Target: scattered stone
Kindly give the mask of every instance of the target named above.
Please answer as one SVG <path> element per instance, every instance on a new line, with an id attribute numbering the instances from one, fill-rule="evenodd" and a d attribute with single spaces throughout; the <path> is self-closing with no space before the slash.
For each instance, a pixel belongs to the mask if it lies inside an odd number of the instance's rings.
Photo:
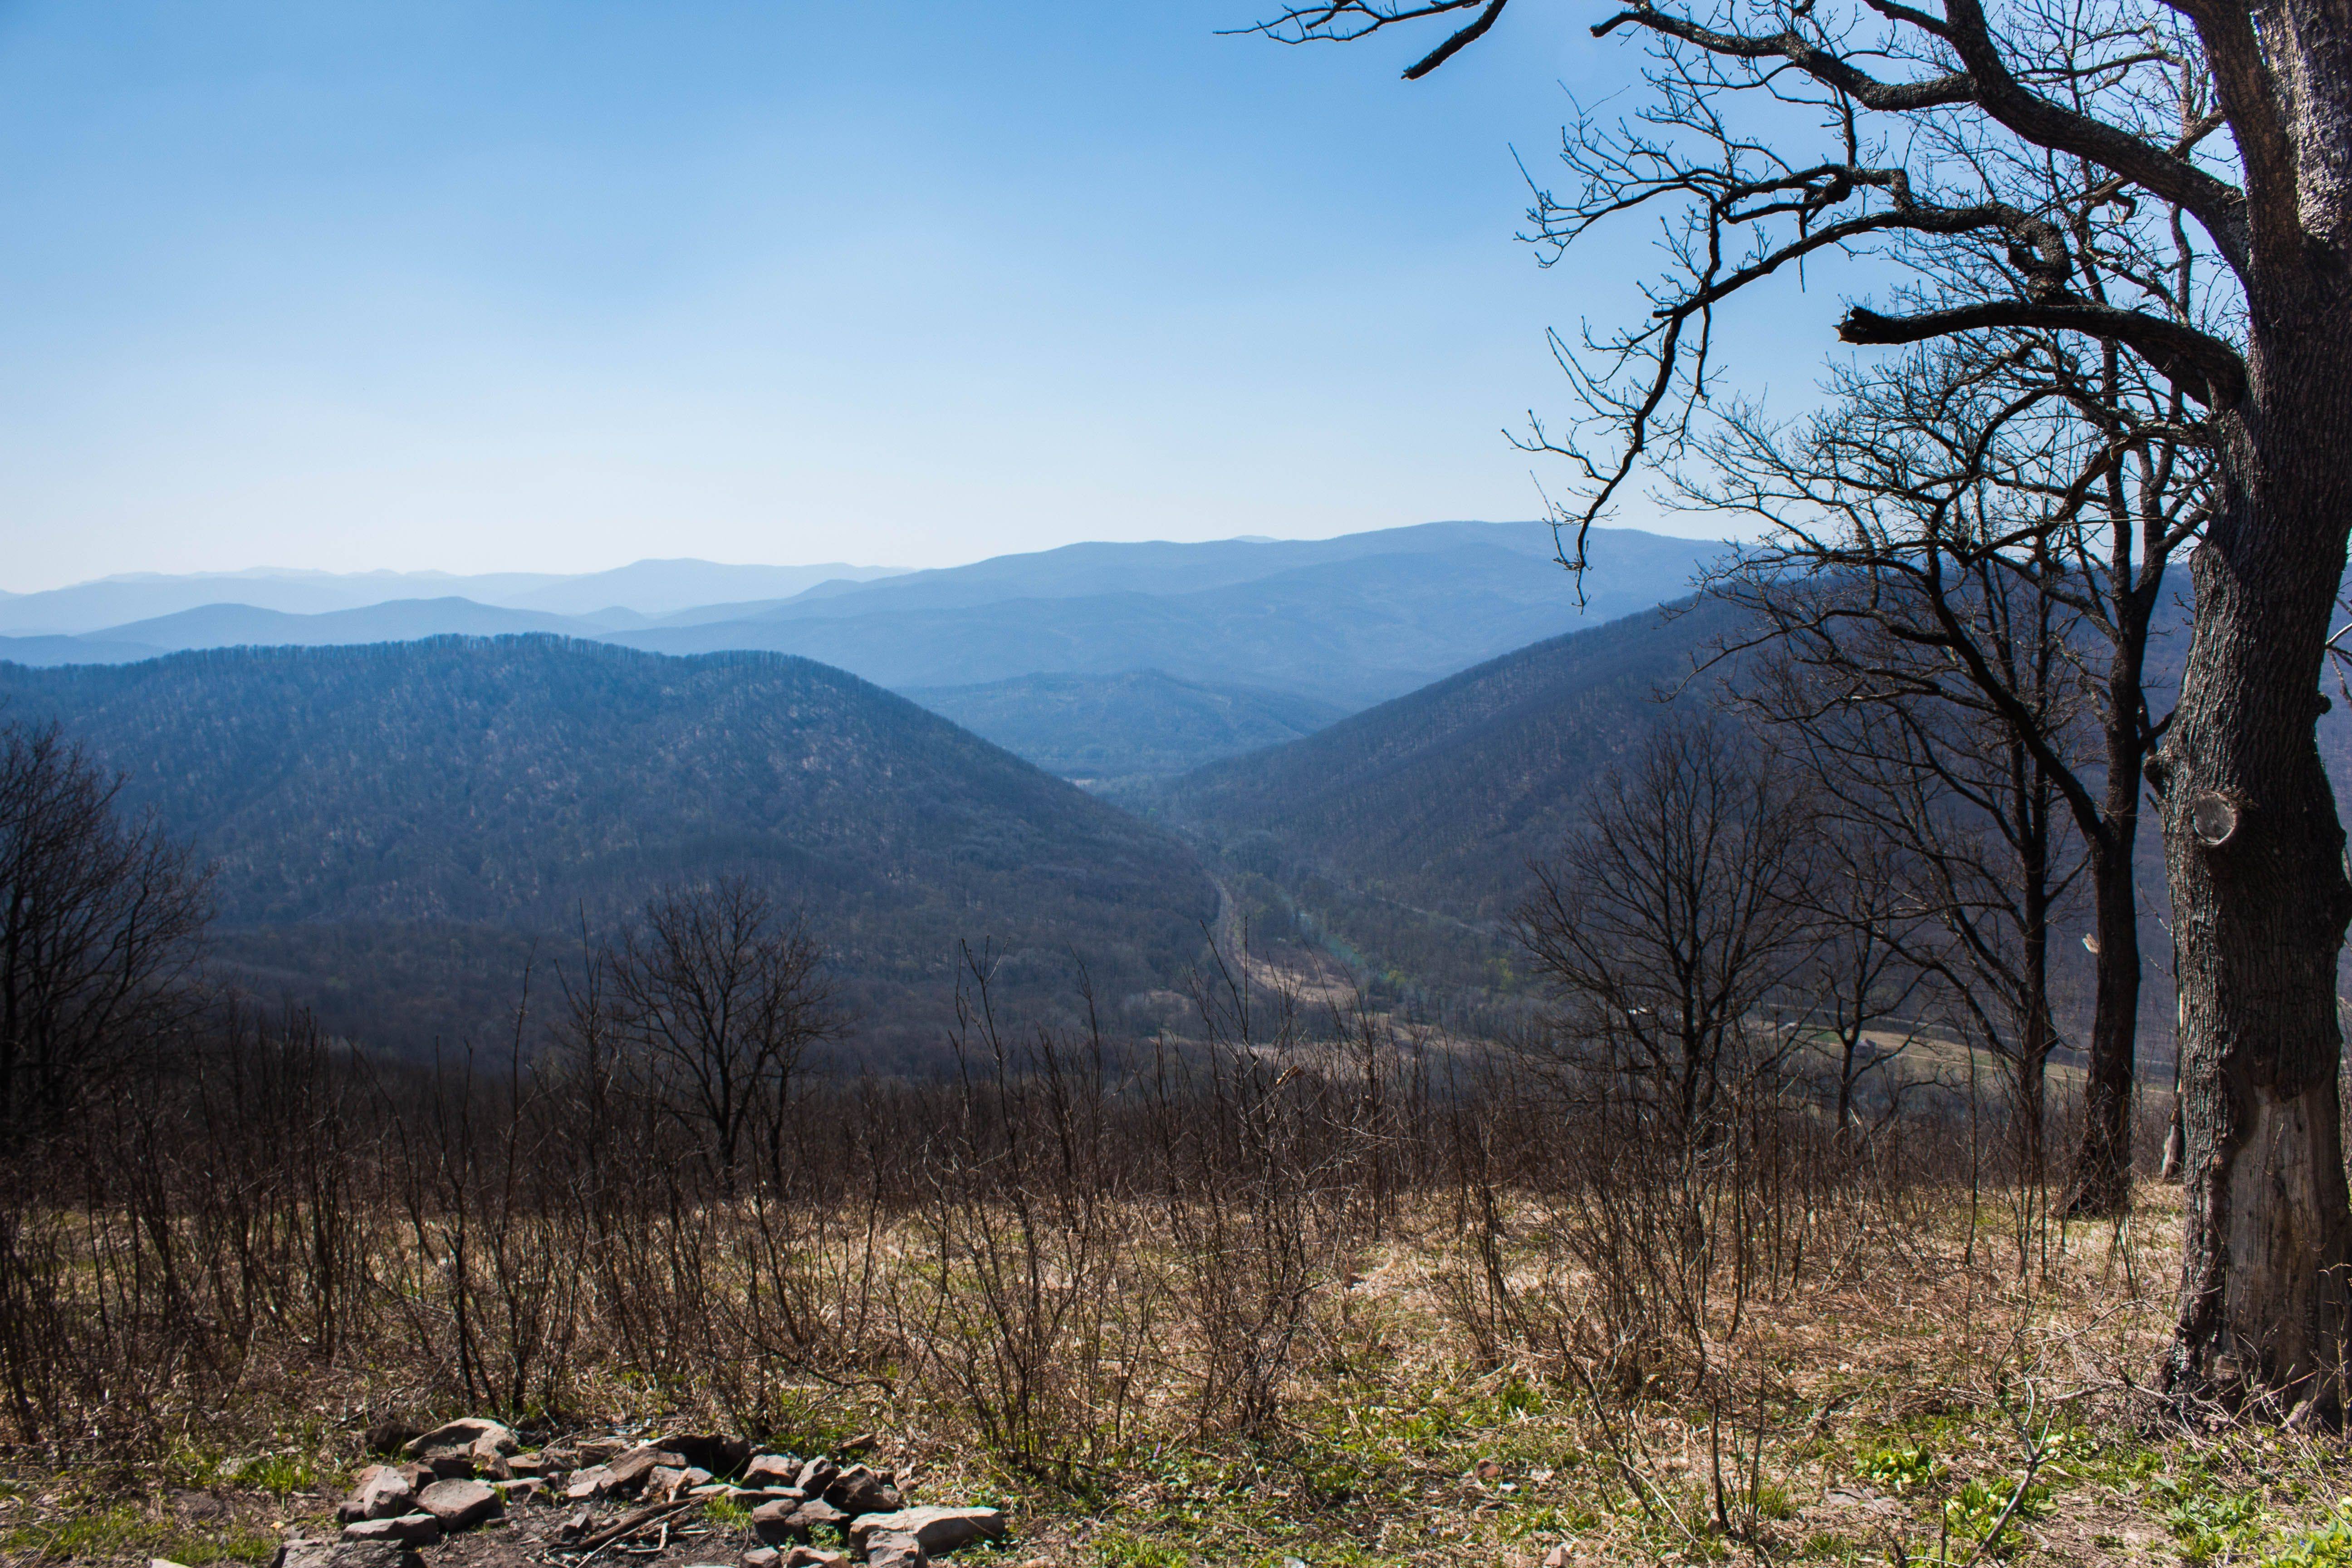
<path id="1" fill-rule="evenodd" d="M 646 1486 L 656 1470 L 665 1468 L 684 1469 L 682 1457 L 646 1444 L 635 1448 L 608 1462 L 604 1468 L 606 1473 L 601 1490 L 618 1495 L 634 1495 Z"/>
<path id="2" fill-rule="evenodd" d="M 757 1547 L 743 1552 L 740 1559 L 742 1568 L 776 1568 L 781 1560 L 776 1549 L 769 1547 Z"/>
<path id="3" fill-rule="evenodd" d="M 875 1433 L 866 1432 L 851 1437 L 839 1446 L 838 1452 L 845 1457 L 862 1457 L 871 1453 L 878 1447 L 878 1438 Z"/>
<path id="4" fill-rule="evenodd" d="M 295 1538 L 283 1542 L 273 1560 L 273 1568 L 422 1568 L 422 1560 L 413 1549 L 395 1542 L 353 1542 Z"/>
<path id="5" fill-rule="evenodd" d="M 510 1501 L 531 1502 L 540 1500 L 546 1496 L 547 1484 L 541 1478 L 528 1477 L 491 1482 L 492 1487 Z"/>
<path id="6" fill-rule="evenodd" d="M 752 1510 L 751 1521 L 752 1531 L 761 1541 L 772 1545 L 806 1538 L 806 1527 L 796 1522 L 795 1515 L 803 1504 L 795 1501 L 781 1500 L 761 1504 Z"/>
<path id="7" fill-rule="evenodd" d="M 868 1537 L 866 1547 L 866 1568 L 927 1568 L 929 1559 L 923 1547 L 914 1536 L 893 1532 L 877 1532 Z"/>
<path id="8" fill-rule="evenodd" d="M 853 1549 L 877 1535 L 902 1534 L 913 1536 L 927 1552 L 948 1552 L 979 1539 L 1003 1536 L 1007 1525 L 1003 1511 L 991 1508 L 922 1507 L 885 1513 L 873 1513 L 856 1519 L 848 1528 Z"/>
<path id="9" fill-rule="evenodd" d="M 446 1423 L 411 1440 L 404 1450 L 408 1456 L 431 1465 L 436 1474 L 445 1478 L 464 1476 L 480 1469 L 504 1479 L 510 1474 L 504 1457 L 519 1451 L 521 1446 L 513 1431 L 502 1424 L 482 1417 L 468 1417 Z"/>
<path id="10" fill-rule="evenodd" d="M 814 1496 L 822 1495 L 839 1472 L 840 1468 L 823 1458 L 814 1458 L 807 1461 L 802 1468 L 793 1484 L 805 1493 Z"/>
<path id="11" fill-rule="evenodd" d="M 185 1565 L 175 1563 L 171 1560 L 160 1558 L 150 1558 L 149 1563 L 149 1568 L 185 1568 Z"/>
<path id="12" fill-rule="evenodd" d="M 602 1436 L 578 1439 L 573 1446 L 580 1457 L 592 1461 L 602 1462 L 616 1457 L 629 1449 L 632 1446 L 628 1440 L 616 1436 Z"/>
<path id="13" fill-rule="evenodd" d="M 593 1510 L 584 1507 L 577 1510 L 563 1522 L 559 1531 L 560 1537 L 567 1540 L 584 1534 L 592 1528 L 593 1521 Z"/>
<path id="14" fill-rule="evenodd" d="M 1499 1480 L 1505 1473 L 1504 1467 L 1497 1461 L 1491 1458 L 1481 1458 L 1475 1467 L 1475 1474 L 1479 1480 L 1489 1482 Z"/>
<path id="15" fill-rule="evenodd" d="M 860 1465 L 840 1472 L 824 1492 L 825 1500 L 851 1516 L 899 1510 L 903 1505 L 903 1498 L 869 1468 Z"/>
<path id="16" fill-rule="evenodd" d="M 572 1477 L 565 1491 L 566 1500 L 575 1501 L 592 1500 L 605 1490 L 611 1473 L 605 1467 L 599 1466 L 576 1472 Z"/>
<path id="17" fill-rule="evenodd" d="M 746 1487 L 763 1486 L 789 1487 L 794 1484 L 801 1468 L 801 1462 L 793 1456 L 779 1454 L 761 1454 L 752 1457 L 743 1468 L 742 1479 Z"/>
<path id="18" fill-rule="evenodd" d="M 819 1550 L 807 1546 L 797 1546 L 782 1560 L 782 1568 L 839 1568 L 850 1560 L 843 1553 Z"/>
<path id="19" fill-rule="evenodd" d="M 549 1472 L 544 1454 L 522 1454 L 510 1457 L 508 1462 L 513 1476 L 517 1478 L 531 1478 L 541 1477 Z"/>
<path id="20" fill-rule="evenodd" d="M 682 1468 L 667 1466 L 656 1466 L 646 1477 L 642 1493 L 647 1500 L 667 1500 L 676 1496 L 685 1484 L 685 1477 L 688 1472 Z"/>
<path id="21" fill-rule="evenodd" d="M 428 1546 L 438 1542 L 443 1532 L 440 1521 L 432 1513 L 418 1511 L 396 1517 L 369 1519 L 346 1524 L 341 1532 L 344 1541 L 390 1541 L 411 1546 Z"/>
<path id="22" fill-rule="evenodd" d="M 363 1472 L 353 1490 L 337 1508 L 337 1520 L 343 1524 L 393 1518 L 413 1510 L 416 1492 L 411 1474 L 404 1466 L 376 1465 Z"/>
<path id="23" fill-rule="evenodd" d="M 488 1486 L 475 1480 L 452 1479 L 438 1480 L 423 1489 L 417 1500 L 419 1508 L 437 1519 L 445 1531 L 453 1532 L 467 1529 L 503 1512 L 501 1494 Z"/>
<path id="24" fill-rule="evenodd" d="M 1567 1543 L 1555 1545 L 1542 1559 L 1541 1568 L 1576 1568 L 1577 1561 Z"/>
<path id="25" fill-rule="evenodd" d="M 787 1518 L 795 1530 L 803 1533 L 820 1527 L 839 1527 L 845 1523 L 850 1516 L 823 1500 L 813 1499 L 797 1506 Z"/>

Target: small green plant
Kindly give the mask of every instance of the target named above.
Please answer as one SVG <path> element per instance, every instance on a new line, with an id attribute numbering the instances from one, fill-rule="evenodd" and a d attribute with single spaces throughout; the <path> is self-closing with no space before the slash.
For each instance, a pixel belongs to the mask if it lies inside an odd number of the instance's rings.
<path id="1" fill-rule="evenodd" d="M 1531 1536 L 1574 1535 L 1597 1528 L 1602 1521 L 1602 1515 L 1576 1502 L 1548 1504 L 1517 1511 L 1504 1521 L 1501 1532 L 1506 1539 L 1517 1540 Z"/>
<path id="2" fill-rule="evenodd" d="M 1777 1521 L 1785 1521 L 1795 1517 L 1798 1510 L 1786 1489 L 1774 1481 L 1764 1479 L 1757 1482 L 1749 1500 L 1758 1517 Z"/>
<path id="3" fill-rule="evenodd" d="M 1799 1553 L 1802 1559 L 1832 1562 L 1852 1562 L 1858 1557 L 1859 1550 L 1850 1539 L 1837 1532 L 1816 1532 L 1806 1537 Z"/>
<path id="4" fill-rule="evenodd" d="M 1191 1568 L 1192 1558 L 1187 1553 L 1162 1543 L 1149 1542 L 1122 1531 L 1107 1531 L 1096 1536 L 1090 1547 L 1089 1561 L 1097 1568 Z"/>
<path id="5" fill-rule="evenodd" d="M 2015 1481 L 1997 1479 L 1990 1484 L 1972 1479 L 1944 1504 L 1943 1516 L 1946 1528 L 1953 1541 L 1974 1543 L 1986 1541 L 2008 1515 L 2003 1538 L 1991 1548 L 1998 1553 L 2015 1547 L 2017 1526 L 2028 1521 L 2046 1516 L 2054 1510 L 2048 1484 L 2036 1480 L 2026 1484 L 2021 1492 Z"/>
<path id="6" fill-rule="evenodd" d="M 713 1523 L 724 1529 L 739 1529 L 748 1527 L 751 1519 L 751 1512 L 732 1498 L 721 1495 L 713 1497 L 705 1504 L 704 1515 Z"/>
<path id="7" fill-rule="evenodd" d="M 152 1556 L 194 1564 L 227 1561 L 268 1563 L 280 1544 L 276 1534 L 234 1527 L 217 1530 L 158 1523 L 133 1502 L 74 1507 L 58 1523 L 29 1522 L 0 1533 L 0 1561 L 25 1562 Z"/>
<path id="8" fill-rule="evenodd" d="M 266 1491 L 281 1498 L 296 1491 L 312 1489 L 318 1479 L 314 1462 L 309 1457 L 288 1454 L 270 1454 L 243 1460 L 225 1468 L 228 1483 L 238 1488 Z"/>
<path id="9" fill-rule="evenodd" d="M 2352 1498 L 2340 1499 L 2329 1517 L 2323 1523 L 2285 1539 L 2279 1548 L 2260 1559 L 2260 1568 L 2352 1568 Z"/>
<path id="10" fill-rule="evenodd" d="M 2160 1477 L 2151 1483 L 2151 1493 L 2167 1507 L 2164 1518 L 2167 1528 L 2179 1543 L 2183 1558 L 2192 1565 L 2224 1555 L 2240 1556 L 2250 1551 L 2260 1539 L 2267 1514 L 2261 1496 L 2253 1492 L 2228 1492 Z"/>
<path id="11" fill-rule="evenodd" d="M 1865 1452 L 1856 1464 L 1858 1477 L 1888 1488 L 1904 1497 L 1941 1479 L 1945 1468 L 1936 1460 L 1931 1451 L 1924 1446 L 1889 1446 Z"/>

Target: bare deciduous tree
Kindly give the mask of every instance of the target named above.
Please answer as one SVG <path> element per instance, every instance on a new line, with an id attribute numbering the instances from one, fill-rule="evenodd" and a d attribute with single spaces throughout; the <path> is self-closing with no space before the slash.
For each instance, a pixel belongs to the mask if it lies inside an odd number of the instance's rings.
<path id="1" fill-rule="evenodd" d="M 1759 612 L 1759 637 L 1840 676 L 1843 700 L 1940 705 L 2009 733 L 2051 785 L 2086 848 L 2093 897 L 2096 980 L 2083 1130 L 2069 1185 L 2074 1213 L 2112 1215 L 2129 1201 L 2129 1115 L 2141 975 L 2136 854 L 2143 767 L 2163 732 L 2146 696 L 2146 663 L 2168 561 L 2201 525 L 2208 465 L 2201 448 L 2183 439 L 2179 391 L 2131 376 L 2125 357 L 2109 352 L 2085 363 L 2061 335 L 2014 331 L 1907 355 L 1891 366 L 1835 375 L 1832 406 L 1790 426 L 1773 426 L 1754 408 L 1735 408 L 1706 445 L 1711 475 L 1685 482 L 1693 500 L 1762 518 L 1771 532 L 1715 574 L 1717 589 Z M 2042 657 L 2025 658 L 2012 642 L 2027 616 L 1980 614 L 1987 582 L 1999 578 L 2005 598 L 2048 598 L 2032 622 L 2046 629 Z"/>
<path id="2" fill-rule="evenodd" d="M 617 1037 L 643 1060 L 663 1108 L 702 1136 L 723 1188 L 732 1191 L 747 1137 L 758 1130 L 772 1146 L 782 1137 L 793 1076 L 809 1047 L 837 1026 L 821 949 L 804 927 L 743 878 L 729 878 L 709 884 L 668 889 L 648 900 L 641 918 L 598 954 L 599 981 L 575 988 L 574 1002 L 604 1016 L 574 1018 L 576 1037 Z"/>
<path id="3" fill-rule="evenodd" d="M 1807 967 L 1811 936 L 1800 892 L 1808 820 L 1783 776 L 1714 724 L 1669 723 L 1650 740 L 1636 773 L 1611 773 L 1600 784 L 1589 823 L 1553 865 L 1538 868 L 1538 889 L 1516 917 L 1518 936 L 1560 1000 L 1559 1047 L 1570 1067 L 1600 1094 L 1643 1104 L 1669 1138 L 1699 1141 L 1724 1101 L 1743 1082 L 1778 1068 L 1799 1042 L 1790 1020 L 1773 1012 Z"/>
<path id="4" fill-rule="evenodd" d="M 208 876 L 152 820 L 125 821 L 115 807 L 119 786 L 55 727 L 0 726 L 0 1141 L 19 1147 L 59 1129 L 100 1082 L 132 1065 L 141 1050 L 153 1048 L 194 1005 L 192 979 L 209 909 Z"/>
<path id="5" fill-rule="evenodd" d="M 1885 849 L 1897 917 L 1879 925 L 1880 935 L 1930 976 L 1963 1038 L 2005 1063 L 2017 1105 L 2022 1167 L 2041 1171 L 2046 1063 L 2058 1043 L 2052 988 L 2052 937 L 2080 873 L 2081 858 L 2053 780 L 2007 723 L 1983 705 L 1941 699 L 1933 684 L 1944 662 L 1868 621 L 1846 625 L 1841 644 L 1800 635 L 1773 643 L 1736 692 L 1740 707 L 1770 726 L 1780 751 L 1805 782 L 1816 811 L 1840 832 L 1874 840 Z M 1965 614 L 1996 633 L 1987 642 L 2043 728 L 2061 733 L 2071 689 L 2061 680 L 2051 601 L 1994 572 L 1950 591 L 1969 602 Z M 1887 594 L 1887 584 L 1826 579 L 1782 587 L 1793 626 L 1821 619 L 1825 611 L 1798 612 L 1795 601 Z"/>
<path id="6" fill-rule="evenodd" d="M 1711 388 L 1715 313 L 1759 281 L 1836 254 L 1881 256 L 1911 268 L 1885 308 L 1853 306 L 1838 327 L 1847 343 L 1886 346 L 2014 328 L 2065 334 L 2130 355 L 2177 390 L 2214 455 L 2211 519 L 2190 563 L 2197 617 L 2174 721 L 2148 775 L 2158 790 L 2178 946 L 2186 1199 L 2184 1264 L 2169 1380 L 2179 1395 L 2318 1415 L 2342 1407 L 2336 1373 L 2352 1351 L 2352 1225 L 2338 1125 L 2336 959 L 2352 910 L 2343 830 L 2315 740 L 2320 668 L 2352 519 L 2352 29 L 2340 0 L 2100 0 L 2096 4 L 1753 0 L 1706 8 L 1643 0 L 1600 15 L 1592 30 L 1643 39 L 1651 92 L 1631 122 L 1575 124 L 1563 152 L 1576 186 L 1564 200 L 1538 194 L 1538 237 L 1564 247 L 1616 216 L 1664 210 L 1672 260 L 1643 322 L 1567 353 L 1591 423 L 1556 446 L 1591 482 L 1567 517 L 1578 539 L 1644 458 L 1675 458 Z M 1433 17 L 1454 26 L 1406 74 L 1421 77 L 1494 29 L 1511 0 L 1318 0 L 1286 6 L 1262 27 L 1288 40 L 1360 37 Z M 2158 228 L 2177 232 L 2218 286 L 2200 310 L 2164 266 Z M 2097 206 L 2055 213 L 2041 196 L 2054 163 L 2082 168 Z"/>

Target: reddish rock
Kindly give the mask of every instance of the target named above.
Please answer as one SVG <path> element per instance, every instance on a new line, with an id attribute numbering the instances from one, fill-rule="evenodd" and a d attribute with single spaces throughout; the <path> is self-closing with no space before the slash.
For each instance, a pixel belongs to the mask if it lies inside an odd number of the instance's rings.
<path id="1" fill-rule="evenodd" d="M 349 1541 L 394 1542 L 407 1546 L 430 1546 L 441 1540 L 443 1532 L 439 1521 L 431 1513 L 417 1511 L 397 1517 L 365 1520 L 346 1524 L 342 1531 L 342 1539 Z"/>
<path id="2" fill-rule="evenodd" d="M 979 1539 L 1002 1537 L 1007 1525 L 1002 1510 L 987 1508 L 924 1507 L 862 1516 L 849 1525 L 849 1536 L 854 1548 L 879 1534 L 904 1534 L 915 1537 L 928 1552 L 948 1552 Z"/>
<path id="3" fill-rule="evenodd" d="M 500 1494 L 489 1486 L 471 1479 L 446 1479 L 426 1487 L 418 1496 L 418 1508 L 438 1520 L 444 1531 L 453 1532 L 473 1527 L 502 1513 L 504 1505 Z"/>

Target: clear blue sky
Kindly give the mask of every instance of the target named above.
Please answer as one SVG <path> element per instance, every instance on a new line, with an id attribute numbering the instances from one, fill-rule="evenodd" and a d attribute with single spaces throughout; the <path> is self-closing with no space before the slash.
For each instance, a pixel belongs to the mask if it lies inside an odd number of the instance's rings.
<path id="1" fill-rule="evenodd" d="M 1088 538 L 1311 536 L 1440 518 L 1533 516 L 1531 465 L 1499 432 L 1563 401 L 1542 329 L 1632 310 L 1654 236 L 1632 228 L 1547 274 L 1513 237 L 1527 201 L 1511 150 L 1547 168 L 1570 89 L 1597 98 L 1625 82 L 1628 51 L 1590 40 L 1575 6 L 1517 7 L 1485 43 L 1420 85 L 1397 79 L 1430 35 L 1304 50 L 1216 33 L 1260 16 L 1249 0 L 1010 5 L 886 0 L 751 4 L 159 4 L 14 0 L 0 12 L 0 587 L 24 591 L 116 571 L 295 567 L 592 570 L 649 555 L 931 565 Z M 1753 384 L 1810 385 L 1838 300 L 1820 288 L 1734 343 Z"/>

